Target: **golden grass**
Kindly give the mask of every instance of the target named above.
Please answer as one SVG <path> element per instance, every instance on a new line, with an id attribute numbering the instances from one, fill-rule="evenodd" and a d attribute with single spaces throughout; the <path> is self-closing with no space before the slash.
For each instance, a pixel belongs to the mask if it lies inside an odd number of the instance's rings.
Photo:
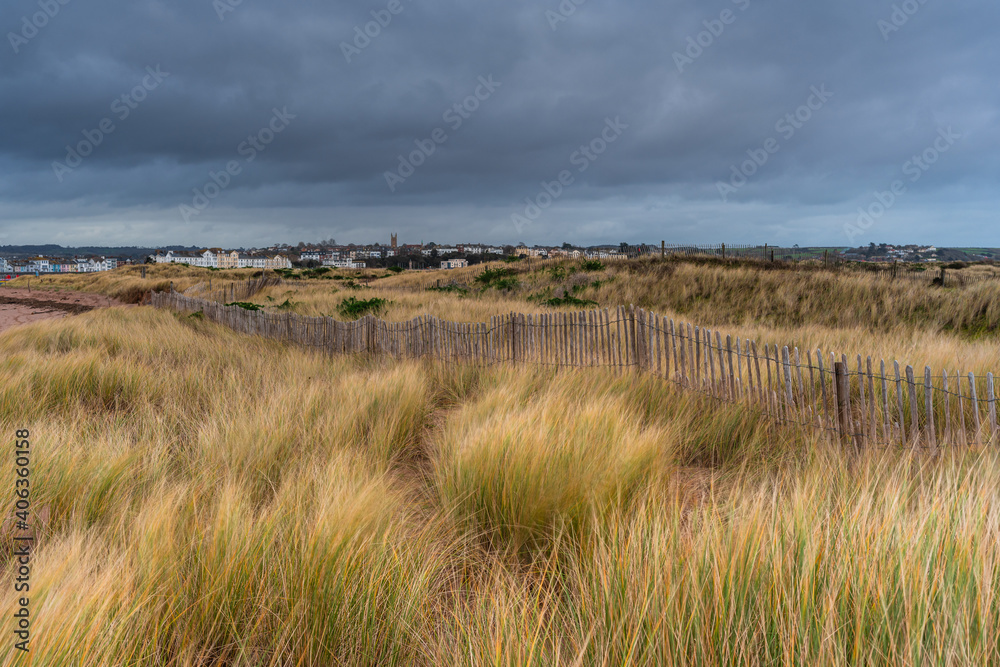
<path id="1" fill-rule="evenodd" d="M 799 348 L 804 357 L 806 349 L 847 354 L 852 361 L 857 354 L 885 360 L 890 368 L 893 359 L 920 369 L 929 364 L 937 375 L 942 371 L 983 374 L 1000 370 L 1000 348 L 995 343 L 1000 324 L 1000 283 L 986 282 L 962 288 L 941 289 L 912 281 L 897 281 L 849 272 L 836 274 L 811 266 L 767 269 L 759 265 L 662 261 L 656 259 L 609 263 L 602 271 L 582 272 L 579 261 L 544 261 L 529 265 L 494 263 L 489 266 L 513 269 L 521 286 L 513 290 L 479 289 L 474 279 L 484 268 L 410 272 L 371 280 L 372 287 L 347 288 L 349 279 L 359 285 L 356 271 L 331 271 L 339 280 L 307 279 L 267 288 L 248 300 L 270 310 L 341 319 L 336 307 L 346 298 L 381 298 L 390 302 L 380 316 L 389 321 L 406 321 L 428 313 L 449 321 L 486 322 L 493 316 L 512 312 L 549 313 L 568 310 L 545 305 L 536 295 L 550 296 L 578 284 L 585 285 L 576 295 L 605 307 L 632 304 L 654 310 L 657 314 L 759 342 Z M 193 296 L 204 296 L 206 270 L 183 267 L 156 267 L 177 272 L 177 289 Z M 467 294 L 426 289 L 453 281 L 472 287 Z M 111 292 L 120 289 L 112 274 L 101 288 Z M 975 266 L 962 270 L 971 273 L 992 271 L 991 267 Z M 118 279 L 130 285 L 137 279 L 131 272 Z M 554 280 L 553 269 L 561 269 L 566 277 Z M 154 284 L 151 272 L 144 285 Z"/>
<path id="2" fill-rule="evenodd" d="M 208 292 L 209 280 L 213 291 L 244 281 L 253 276 L 259 276 L 260 271 L 252 269 L 234 269 L 211 271 L 206 269 L 174 264 L 141 265 L 119 267 L 116 271 L 73 274 L 43 274 L 39 276 L 22 276 L 6 284 L 12 287 L 24 288 L 30 285 L 33 289 L 50 290 L 76 290 L 106 295 L 125 303 L 138 303 L 150 291 L 166 291 L 173 285 L 174 289 L 195 294 L 204 294 Z M 146 271 L 146 277 L 142 278 L 143 267 Z"/>
<path id="3" fill-rule="evenodd" d="M 32 429 L 32 503 L 49 514 L 32 561 L 33 664 L 58 665 L 688 665 L 851 665 L 1000 664 L 1000 457 L 995 451 L 954 451 L 936 459 L 886 451 L 852 459 L 821 444 L 815 434 L 774 427 L 753 410 L 680 391 L 650 376 L 498 367 L 480 368 L 328 357 L 231 332 L 202 320 L 144 308 L 117 308 L 12 329 L 0 336 L 0 415 L 4 430 Z M 2 608 L 14 609 L 10 534 L 5 534 Z M 0 665 L 24 664 L 7 643 Z M 12 489 L 13 468 L 0 471 L 0 485 Z M 13 618 L 4 613 L 0 631 L 10 638 Z M 9 517 L 14 499 L 8 494 L 1 510 Z"/>
<path id="4" fill-rule="evenodd" d="M 835 273 L 810 264 L 779 266 L 733 262 L 646 259 L 609 262 L 599 271 L 585 272 L 579 259 L 488 264 L 512 270 L 519 286 L 511 290 L 484 289 L 474 281 L 484 265 L 446 271 L 409 271 L 393 276 L 384 271 L 331 270 L 318 278 L 295 280 L 264 290 L 249 300 L 265 308 L 311 316 L 327 315 L 340 319 L 336 307 L 346 298 L 383 298 L 390 302 L 381 316 L 390 321 L 405 321 L 427 313 L 449 321 L 486 322 L 493 316 L 512 312 L 549 313 L 567 309 L 545 306 L 544 299 L 567 292 L 607 308 L 633 304 L 667 317 L 765 343 L 843 354 L 881 359 L 935 369 L 983 374 L 1000 370 L 1000 348 L 995 344 L 1000 325 L 1000 280 L 945 290 L 912 280 L 893 281 L 848 270 Z M 165 265 L 147 267 L 147 279 L 139 279 L 139 267 L 127 267 L 111 273 L 58 276 L 43 279 L 60 288 L 96 291 L 133 301 L 150 289 L 166 289 L 172 279 L 176 289 L 192 296 L 206 296 L 209 277 L 214 289 L 253 274 L 249 270 L 212 272 L 197 268 Z M 438 283 L 469 286 L 467 293 L 433 291 Z M 996 273 L 992 266 L 973 266 L 953 272 L 964 274 Z M 365 283 L 359 276 L 385 276 L 369 280 L 371 287 L 347 287 Z"/>

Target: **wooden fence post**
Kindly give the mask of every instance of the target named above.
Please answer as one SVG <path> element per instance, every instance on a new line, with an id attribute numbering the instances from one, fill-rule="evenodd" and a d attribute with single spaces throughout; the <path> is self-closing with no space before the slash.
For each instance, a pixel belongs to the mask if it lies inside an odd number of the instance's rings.
<path id="1" fill-rule="evenodd" d="M 784 390 L 786 406 L 789 410 L 788 414 L 791 415 L 791 411 L 794 405 L 794 398 L 792 386 L 792 380 L 790 364 L 789 351 L 788 346 L 783 346 L 781 354 L 782 354 L 781 360 L 784 382 Z"/>
<path id="2" fill-rule="evenodd" d="M 917 446 L 920 440 L 919 419 L 919 409 L 915 387 L 914 370 L 911 365 L 907 365 L 905 371 L 908 388 L 911 428 L 911 437 L 913 440 L 912 445 Z"/>
<path id="3" fill-rule="evenodd" d="M 895 381 L 897 404 L 898 418 L 898 430 L 900 438 L 900 444 L 904 446 L 907 440 L 905 419 L 903 395 L 901 385 L 901 381 L 900 368 L 898 360 L 894 360 L 894 365 Z"/>
<path id="4" fill-rule="evenodd" d="M 638 340 L 636 332 L 636 310 L 634 304 L 630 306 L 628 324 L 629 329 L 628 334 L 628 339 L 627 343 L 631 350 L 630 363 L 634 366 L 636 371 L 641 370 L 638 355 Z"/>
<path id="5" fill-rule="evenodd" d="M 970 396 L 971 404 L 974 416 L 975 440 L 977 445 L 982 444 L 981 433 L 982 426 L 978 400 L 975 376 L 973 372 L 968 373 L 968 379 L 970 387 Z"/>
<path id="6" fill-rule="evenodd" d="M 994 391 L 994 377 L 991 371 L 987 375 L 987 394 L 988 406 L 991 428 L 991 438 L 995 439 L 997 435 L 998 429 L 996 407 L 996 401 Z"/>
<path id="7" fill-rule="evenodd" d="M 842 362 L 835 362 L 834 368 L 835 380 L 834 386 L 835 390 L 839 429 L 845 446 L 854 441 L 856 450 L 860 450 L 860 443 L 855 440 L 850 431 L 849 398 L 850 385 L 847 364 Z"/>
<path id="8" fill-rule="evenodd" d="M 936 428 L 934 416 L 932 373 L 929 366 L 925 366 L 925 398 L 926 428 L 929 445 L 933 448 L 937 448 Z"/>
<path id="9" fill-rule="evenodd" d="M 511 313 L 510 317 L 511 327 L 511 356 L 512 360 L 515 364 L 519 361 L 518 350 L 518 339 L 517 316 L 515 313 Z"/>

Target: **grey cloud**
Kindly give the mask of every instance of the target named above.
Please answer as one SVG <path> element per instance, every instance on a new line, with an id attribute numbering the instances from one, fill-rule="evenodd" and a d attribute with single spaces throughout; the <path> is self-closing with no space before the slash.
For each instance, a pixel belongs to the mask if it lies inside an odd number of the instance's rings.
<path id="1" fill-rule="evenodd" d="M 585 2 L 553 31 L 545 11 L 558 11 L 559 1 L 470 3 L 447 0 L 400 0 L 401 11 L 348 64 L 342 49 L 389 1 L 347 2 L 243 0 L 220 20 L 210 0 L 120 2 L 71 0 L 15 54 L 6 37 L 0 47 L 0 229 L 12 240 L 44 241 L 37 234 L 57 234 L 67 242 L 103 233 L 122 242 L 210 242 L 237 245 L 263 236 L 314 238 L 396 229 L 406 236 L 528 242 L 698 240 L 846 243 L 841 227 L 942 127 L 954 126 L 964 137 L 870 233 L 871 239 L 984 245 L 1000 240 L 985 221 L 997 207 L 998 143 L 995 26 L 1000 7 L 983 0 L 956 5 L 929 0 L 886 40 L 877 23 L 892 16 L 894 2 L 798 3 L 790 0 Z M 607 116 L 620 116 L 631 125 L 520 238 L 509 216 L 568 165 L 573 152 L 596 136 Z M 238 145 L 266 124 L 274 107 L 286 107 L 298 117 L 189 225 L 177 212 L 209 175 L 239 157 Z M 775 132 L 775 123 L 803 103 L 812 87 L 826 84 L 836 95 L 724 204 L 716 184 Z M 388 190 L 384 174 L 443 122 L 442 114 L 471 93 L 479 77 L 491 75 L 503 83 L 395 193 Z M 108 116 L 117 127 L 60 183 L 51 165 Z M 138 85 L 150 65 L 171 74 L 122 120 L 112 114 L 112 102 Z M 674 59 L 727 8 L 736 18 L 680 73 Z M 38 0 L 13 0 L 0 7 L 0 29 L 5 37 L 38 10 Z"/>

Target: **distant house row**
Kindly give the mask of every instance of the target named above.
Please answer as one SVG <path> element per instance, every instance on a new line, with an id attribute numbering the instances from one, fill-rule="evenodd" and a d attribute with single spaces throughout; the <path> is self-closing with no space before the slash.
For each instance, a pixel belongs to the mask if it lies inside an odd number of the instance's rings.
<path id="1" fill-rule="evenodd" d="M 362 260 L 375 259 L 386 259 L 399 256 L 421 255 L 429 258 L 436 252 L 438 256 L 453 254 L 461 254 L 472 255 L 487 254 L 504 255 L 504 248 L 480 245 L 432 246 L 427 247 L 414 244 L 395 247 L 378 245 L 357 248 L 346 246 L 338 246 L 323 248 L 308 248 L 300 252 L 300 262 L 314 261 L 329 266 L 335 266 L 341 268 L 365 268 Z"/>
<path id="2" fill-rule="evenodd" d="M 450 254 L 457 254 L 474 255 L 487 254 L 504 255 L 503 248 L 493 246 L 471 245 L 445 246 L 437 246 L 421 249 L 422 256 L 431 256 L 435 250 L 439 256 Z"/>
<path id="3" fill-rule="evenodd" d="M 121 261 L 117 258 L 99 257 L 51 258 L 38 256 L 24 260 L 10 260 L 0 258 L 0 273 L 5 274 L 36 273 L 85 273 L 115 270 Z"/>
<path id="4" fill-rule="evenodd" d="M 594 249 L 586 250 L 550 248 L 538 247 L 530 248 L 522 245 L 514 248 L 512 253 L 516 256 L 548 258 L 562 258 L 577 259 L 581 258 L 596 259 L 616 259 L 628 257 L 627 255 L 618 250 L 612 249 Z"/>
<path id="5" fill-rule="evenodd" d="M 300 262 L 315 262 L 329 267 L 350 269 L 361 268 L 366 268 L 366 262 L 360 260 L 370 257 L 383 257 L 375 251 L 354 251 L 334 249 L 325 250 L 308 250 L 300 253 Z M 395 256 L 395 251 L 390 249 L 385 256 L 390 257 Z"/>
<path id="6" fill-rule="evenodd" d="M 291 261 L 283 255 L 250 254 L 237 251 L 225 251 L 218 247 L 197 252 L 183 251 L 169 251 L 165 253 L 157 252 L 153 257 L 155 263 L 175 263 L 206 268 L 229 269 L 242 268 L 281 269 L 292 268 Z"/>

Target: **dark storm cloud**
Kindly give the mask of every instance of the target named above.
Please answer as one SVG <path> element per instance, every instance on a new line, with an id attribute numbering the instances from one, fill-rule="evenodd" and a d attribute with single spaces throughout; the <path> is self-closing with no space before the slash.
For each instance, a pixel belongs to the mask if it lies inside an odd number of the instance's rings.
<path id="1" fill-rule="evenodd" d="M 232 243 L 355 235 L 377 238 L 393 228 L 405 237 L 531 241 L 710 240 L 841 243 L 859 208 L 902 176 L 906 162 L 932 145 L 940 129 L 950 127 L 962 136 L 857 241 L 876 239 L 988 244 L 1000 240 L 986 223 L 997 206 L 998 144 L 995 28 L 1000 7 L 988 2 L 950 4 L 940 1 L 810 3 L 755 0 L 612 2 L 608 0 L 474 3 L 433 0 L 346 2 L 243 0 L 120 1 L 78 0 L 11 0 L 0 7 L 0 218 L 6 242 L 57 234 L 68 241 L 104 234 L 123 241 Z M 510 216 L 522 213 L 565 170 L 573 180 L 529 225 L 516 229 Z M 628 128 L 594 160 L 577 153 L 616 118 Z M 742 168 L 771 138 L 779 145 L 762 166 Z M 733 169 L 756 172 L 723 198 L 718 183 L 733 183 Z M 101 140 L 77 166 L 65 147 Z M 807 109 L 814 89 L 829 91 L 832 97 Z M 287 119 L 282 131 L 268 134 L 276 111 Z M 436 150 L 421 160 L 418 143 Z"/>

